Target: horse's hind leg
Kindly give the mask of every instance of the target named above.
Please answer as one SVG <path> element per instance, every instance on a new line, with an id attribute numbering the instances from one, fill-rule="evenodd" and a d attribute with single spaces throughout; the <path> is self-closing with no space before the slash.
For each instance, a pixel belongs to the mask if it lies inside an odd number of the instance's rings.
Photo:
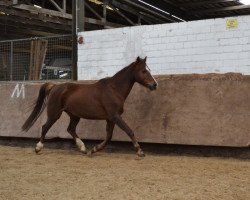
<path id="1" fill-rule="evenodd" d="M 58 119 L 52 119 L 48 118 L 46 123 L 42 126 L 42 131 L 41 135 L 40 140 L 37 144 L 35 148 L 35 152 L 37 153 L 41 151 L 42 150 L 44 141 L 46 134 L 48 131 L 57 120 Z"/>
<path id="2" fill-rule="evenodd" d="M 114 122 L 107 120 L 106 130 L 107 134 L 106 139 L 102 142 L 94 147 L 90 152 L 91 153 L 89 154 L 94 153 L 103 149 L 104 149 L 104 148 L 111 139 L 113 134 L 113 131 L 115 124 Z"/>
<path id="3" fill-rule="evenodd" d="M 76 127 L 79 122 L 80 118 L 79 117 L 71 116 L 70 117 L 70 122 L 68 127 L 67 130 L 71 136 L 72 136 L 75 141 L 77 146 L 81 152 L 86 153 L 86 148 L 84 144 L 81 139 L 80 139 L 76 133 Z"/>
<path id="4" fill-rule="evenodd" d="M 62 113 L 62 111 L 58 109 L 58 111 L 52 110 L 50 110 L 49 104 L 48 106 L 47 113 L 48 117 L 46 122 L 42 127 L 42 131 L 41 135 L 40 140 L 37 144 L 35 148 L 35 152 L 37 153 L 41 151 L 42 150 L 44 145 L 43 145 L 46 134 L 48 131 L 52 126 L 60 117 Z"/>

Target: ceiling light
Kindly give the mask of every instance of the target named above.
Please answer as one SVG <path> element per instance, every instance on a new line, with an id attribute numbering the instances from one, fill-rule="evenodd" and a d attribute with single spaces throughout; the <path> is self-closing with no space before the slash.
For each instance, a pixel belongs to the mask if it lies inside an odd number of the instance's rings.
<path id="1" fill-rule="evenodd" d="M 186 21 L 174 15 L 171 15 L 170 13 L 163 10 L 148 3 L 142 0 L 137 0 L 140 2 L 146 5 L 159 11 L 166 14 L 171 16 L 175 18 L 180 20 L 181 21 Z"/>
<path id="2" fill-rule="evenodd" d="M 98 5 L 103 4 L 101 1 L 95 0 L 87 0 Z"/>
<path id="3" fill-rule="evenodd" d="M 241 3 L 246 5 L 250 5 L 250 0 L 240 0 Z"/>
<path id="4" fill-rule="evenodd" d="M 140 2 L 155 9 L 169 15 L 171 13 L 169 13 L 154 6 L 148 3 L 141 0 L 137 0 Z"/>
<path id="5" fill-rule="evenodd" d="M 39 8 L 43 8 L 41 6 L 37 5 L 34 4 L 34 7 Z"/>

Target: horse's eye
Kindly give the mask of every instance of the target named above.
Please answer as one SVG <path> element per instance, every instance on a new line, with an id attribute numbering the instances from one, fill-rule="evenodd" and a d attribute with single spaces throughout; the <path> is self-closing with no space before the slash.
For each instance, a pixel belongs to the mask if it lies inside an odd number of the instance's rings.
<path id="1" fill-rule="evenodd" d="M 144 75 L 147 71 L 148 70 L 143 70 L 142 72 Z"/>

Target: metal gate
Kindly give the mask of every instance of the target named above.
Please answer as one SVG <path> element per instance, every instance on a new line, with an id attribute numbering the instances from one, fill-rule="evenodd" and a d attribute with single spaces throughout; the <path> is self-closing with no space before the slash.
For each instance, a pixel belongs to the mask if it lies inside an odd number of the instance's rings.
<path id="1" fill-rule="evenodd" d="M 72 35 L 61 35 L 63 36 L 44 37 L 24 39 L 12 40 L 4 41 L 0 41 L 0 81 L 18 81 L 41 80 L 64 79 L 71 79 L 72 71 Z"/>

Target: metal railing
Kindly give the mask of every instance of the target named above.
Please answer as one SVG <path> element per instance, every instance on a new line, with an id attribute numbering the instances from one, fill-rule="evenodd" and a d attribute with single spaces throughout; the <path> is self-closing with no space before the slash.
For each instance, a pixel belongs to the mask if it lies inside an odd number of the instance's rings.
<path id="1" fill-rule="evenodd" d="M 44 37 L 14 40 L 0 41 L 0 81 L 18 81 L 41 80 L 66 79 L 71 79 L 72 69 L 72 39 L 71 35 L 61 35 L 63 36 Z"/>

